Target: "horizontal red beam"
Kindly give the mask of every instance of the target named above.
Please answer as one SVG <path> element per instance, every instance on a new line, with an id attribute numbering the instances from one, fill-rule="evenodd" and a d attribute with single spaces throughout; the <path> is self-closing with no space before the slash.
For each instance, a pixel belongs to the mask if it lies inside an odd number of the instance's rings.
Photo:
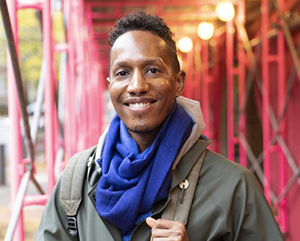
<path id="1" fill-rule="evenodd" d="M 140 6 L 140 7 L 147 6 L 165 6 L 163 7 L 170 6 L 190 6 L 193 4 L 199 6 L 216 4 L 220 2 L 219 0 L 210 0 L 196 1 L 198 0 L 193 1 L 189 1 L 188 3 L 184 1 L 180 1 L 176 0 L 178 1 L 150 1 L 152 2 L 146 1 L 130 1 L 132 2 L 126 1 L 127 2 L 120 1 L 102 2 L 96 1 L 98 2 L 92 2 L 86 1 L 85 4 L 86 6 L 97 7 L 116 7 L 133 6 L 131 7 Z M 238 0 L 231 1 L 234 5 L 238 5 Z"/>
<path id="2" fill-rule="evenodd" d="M 175 25 L 176 27 L 180 26 L 189 25 L 198 25 L 200 23 L 201 19 L 197 20 L 185 20 L 183 23 L 183 21 L 179 19 L 176 21 L 166 21 L 169 26 Z M 113 21 L 105 21 L 101 22 L 93 23 L 93 27 L 112 27 L 114 25 L 115 21 L 116 20 L 111 20 Z M 212 15 L 211 15 L 212 18 L 216 16 Z M 94 16 L 93 17 L 95 20 Z"/>
<path id="3" fill-rule="evenodd" d="M 29 195 L 24 197 L 23 206 L 38 205 L 45 205 L 47 202 L 49 198 L 49 196 L 47 195 L 36 195 L 32 196 L 34 195 L 29 196 Z"/>
<path id="4" fill-rule="evenodd" d="M 55 51 L 57 52 L 61 52 L 68 51 L 69 47 L 70 46 L 66 43 L 62 43 L 60 44 L 56 44 L 54 48 Z"/>
<path id="5" fill-rule="evenodd" d="M 92 12 L 91 15 L 93 19 L 112 19 L 119 18 L 122 13 L 121 13 L 120 9 L 117 9 L 117 11 L 110 13 L 102 13 Z M 198 7 L 197 10 L 192 13 L 188 12 L 185 14 L 188 14 L 191 18 L 191 16 L 195 16 L 200 19 L 217 19 L 217 16 L 214 11 L 206 12 L 204 13 L 199 10 L 200 7 Z M 160 13 L 161 16 L 162 14 L 164 18 L 168 17 L 179 16 L 179 14 L 182 15 L 185 13 L 183 12 L 179 10 L 178 11 L 166 12 L 162 11 L 162 9 L 158 9 L 156 12 Z M 134 6 L 137 7 L 139 6 Z"/>
<path id="6" fill-rule="evenodd" d="M 44 1 L 42 0 L 38 0 L 40 1 L 25 2 L 19 1 L 18 4 L 18 9 L 30 9 L 28 8 L 36 9 L 42 11 L 43 9 Z"/>

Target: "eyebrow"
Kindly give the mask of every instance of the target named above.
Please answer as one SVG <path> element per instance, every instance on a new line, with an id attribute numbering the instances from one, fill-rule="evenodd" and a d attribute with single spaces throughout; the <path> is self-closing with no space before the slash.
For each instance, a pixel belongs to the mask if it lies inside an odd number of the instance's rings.
<path id="1" fill-rule="evenodd" d="M 149 58 L 151 59 L 147 59 L 141 63 L 144 66 L 155 64 L 159 64 L 163 65 L 164 68 L 167 69 L 167 67 L 163 60 L 160 58 Z M 113 65 L 112 68 L 113 70 L 116 67 L 130 67 L 130 63 L 129 65 L 128 62 L 124 60 L 116 60 Z"/>
<path id="2" fill-rule="evenodd" d="M 113 70 L 115 67 L 129 67 L 129 65 L 127 61 L 117 61 L 119 60 L 115 61 L 113 65 L 111 66 Z"/>
<path id="3" fill-rule="evenodd" d="M 167 67 L 164 61 L 160 58 L 156 58 L 152 59 L 148 59 L 143 62 L 143 64 L 148 65 L 161 63 L 159 64 L 163 65 L 163 67 L 167 69 Z"/>

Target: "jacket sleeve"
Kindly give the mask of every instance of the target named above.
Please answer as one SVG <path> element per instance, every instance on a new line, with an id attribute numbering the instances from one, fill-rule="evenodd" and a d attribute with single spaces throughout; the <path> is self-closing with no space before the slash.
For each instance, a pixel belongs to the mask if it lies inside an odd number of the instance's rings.
<path id="1" fill-rule="evenodd" d="M 76 237 L 74 237 L 67 231 L 67 216 L 63 208 L 60 203 L 60 191 L 61 181 L 59 180 L 54 188 L 50 198 L 47 203 L 44 210 L 42 218 L 35 237 L 35 241 L 55 241 L 60 240 L 67 241 L 71 241 L 80 240 Z"/>

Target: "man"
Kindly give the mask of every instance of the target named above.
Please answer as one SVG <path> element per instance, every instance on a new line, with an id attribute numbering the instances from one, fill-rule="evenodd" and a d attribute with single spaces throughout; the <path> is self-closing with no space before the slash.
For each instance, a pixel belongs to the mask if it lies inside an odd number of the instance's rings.
<path id="1" fill-rule="evenodd" d="M 100 137 L 96 152 L 86 176 L 82 193 L 83 199 L 76 216 L 78 235 L 72 236 L 69 232 L 66 224 L 67 216 L 60 202 L 61 180 L 57 184 L 47 205 L 35 240 L 134 240 L 138 241 L 157 240 L 207 241 L 212 240 L 273 241 L 284 240 L 265 199 L 259 184 L 254 176 L 244 168 L 211 151 L 207 150 L 193 200 L 187 224 L 178 221 L 163 219 L 162 214 L 168 205 L 172 191 L 190 171 L 193 165 L 195 153 L 200 153 L 211 143 L 201 135 L 204 125 L 199 103 L 180 96 L 184 85 L 185 73 L 180 69 L 175 46 L 171 32 L 162 19 L 138 11 L 121 19 L 116 24 L 109 37 L 110 51 L 108 86 L 111 99 L 117 114 L 112 121 L 107 131 Z M 184 203 L 187 197 L 183 194 L 174 202 Z"/>

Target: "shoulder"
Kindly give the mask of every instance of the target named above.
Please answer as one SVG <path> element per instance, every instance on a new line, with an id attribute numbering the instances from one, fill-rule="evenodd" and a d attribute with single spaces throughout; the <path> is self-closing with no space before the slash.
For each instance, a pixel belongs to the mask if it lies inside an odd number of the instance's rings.
<path id="1" fill-rule="evenodd" d="M 259 196 L 263 198 L 263 192 L 262 187 L 255 176 L 246 168 L 237 163 L 233 162 L 221 155 L 214 152 L 208 150 L 204 161 L 199 180 L 201 184 L 205 186 L 205 187 L 218 202 L 219 202 L 220 206 L 228 206 L 237 200 L 239 201 L 243 200 L 248 199 L 255 196 Z"/>
<path id="2" fill-rule="evenodd" d="M 272 223 L 272 226 L 275 227 L 275 221 L 269 205 L 264 195 L 262 187 L 255 176 L 246 168 L 229 160 L 221 155 L 218 154 L 208 150 L 201 173 L 198 185 L 205 193 L 209 195 L 209 199 L 213 202 L 215 206 L 221 213 L 226 224 L 239 221 L 240 223 L 246 217 L 256 216 L 259 219 L 264 220 L 268 223 Z"/>
<path id="3" fill-rule="evenodd" d="M 238 185 L 244 182 L 250 183 L 261 191 L 262 191 L 261 185 L 259 183 L 256 177 L 246 168 L 237 163 L 234 162 L 219 154 L 212 151 L 208 150 L 204 161 L 203 166 L 201 173 L 201 181 L 209 182 L 211 186 L 218 186 L 222 183 L 221 187 L 225 188 L 227 183 L 231 188 L 235 185 Z"/>
<path id="4" fill-rule="evenodd" d="M 191 223 L 189 227 L 191 233 L 197 234 L 197 227 L 192 226 L 200 223 L 204 225 L 210 222 L 210 229 L 204 231 L 205 240 L 217 240 L 215 236 L 222 237 L 220 236 L 229 237 L 223 240 L 231 240 L 235 237 L 239 238 L 243 237 L 243 240 L 262 240 L 261 233 L 263 232 L 266 237 L 274 235 L 280 237 L 280 232 L 274 218 L 269 206 L 264 196 L 261 185 L 253 174 L 249 170 L 242 166 L 229 160 L 223 156 L 208 150 L 204 161 L 193 202 L 190 219 Z M 249 238 L 246 238 L 244 231 L 248 229 Z M 269 238 L 263 240 L 282 240 L 279 238 L 271 239 Z"/>
<path id="5" fill-rule="evenodd" d="M 93 155 L 93 154 L 96 150 L 97 146 L 95 145 L 93 146 L 88 148 L 84 150 L 78 152 L 73 155 L 69 160 L 67 164 L 71 162 L 71 163 L 78 160 L 83 159 L 85 159 L 87 161 L 89 157 Z"/>
<path id="6" fill-rule="evenodd" d="M 269 208 L 263 193 L 262 187 L 255 176 L 246 168 L 236 163 L 229 160 L 223 156 L 214 152 L 208 150 L 205 158 L 198 183 L 197 191 L 200 199 L 203 194 L 210 199 L 211 203 L 215 206 L 216 210 L 219 210 L 223 217 L 226 219 L 232 216 L 232 212 L 237 213 L 241 212 L 244 209 L 249 210 L 250 205 L 252 210 L 256 210 L 263 206 L 269 211 Z"/>

